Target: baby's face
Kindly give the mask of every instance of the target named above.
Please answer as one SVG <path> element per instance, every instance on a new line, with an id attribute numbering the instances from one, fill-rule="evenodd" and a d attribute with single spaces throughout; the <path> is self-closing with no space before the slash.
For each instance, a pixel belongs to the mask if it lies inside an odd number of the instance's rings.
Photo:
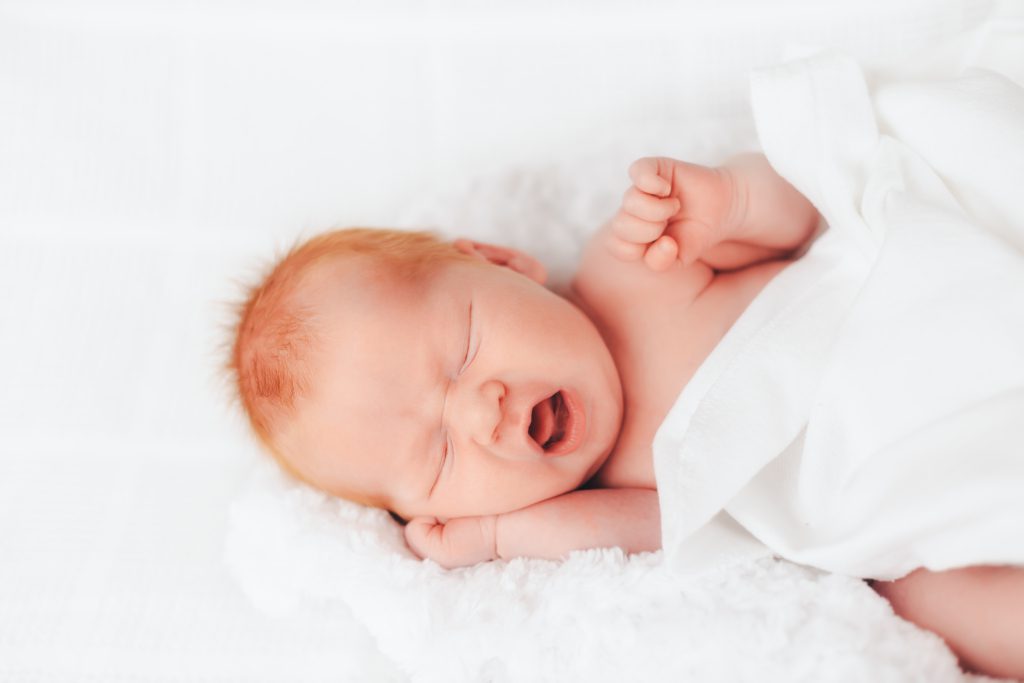
<path id="1" fill-rule="evenodd" d="M 622 397 L 619 377 L 609 351 L 593 324 L 577 307 L 524 276 L 505 267 L 479 262 L 452 262 L 416 286 L 389 278 L 367 282 L 367 265 L 345 265 L 346 274 L 325 279 L 315 294 L 329 311 L 327 350 L 315 369 L 312 395 L 299 405 L 299 415 L 290 436 L 293 465 L 316 486 L 341 495 L 355 491 L 381 502 L 407 519 L 415 516 L 456 517 L 499 513 L 521 508 L 576 488 L 597 472 L 615 445 L 622 417 Z"/>

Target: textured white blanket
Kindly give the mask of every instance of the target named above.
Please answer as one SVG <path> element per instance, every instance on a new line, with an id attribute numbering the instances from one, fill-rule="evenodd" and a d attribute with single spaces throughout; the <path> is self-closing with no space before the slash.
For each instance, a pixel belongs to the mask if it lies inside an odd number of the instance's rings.
<path id="1" fill-rule="evenodd" d="M 850 59 L 824 54 L 756 73 L 753 82 L 754 113 L 763 147 L 774 167 L 817 205 L 830 226 L 806 256 L 770 283 L 699 370 L 660 429 L 655 445 L 665 549 L 671 560 L 691 562 L 688 535 L 723 508 L 775 552 L 791 560 L 854 576 L 895 579 L 922 565 L 937 570 L 977 564 L 1024 564 L 1024 269 L 1024 90 L 997 74 L 978 70 L 954 79 L 894 83 L 870 92 L 858 67 Z"/>
<path id="2" fill-rule="evenodd" d="M 404 547 L 399 528 L 385 513 L 332 499 L 286 479 L 273 464 L 261 464 L 233 506 L 226 552 L 230 567 L 253 602 L 269 611 L 292 614 L 350 611 L 372 634 L 381 650 L 415 681 L 815 681 L 960 681 L 964 678 L 942 640 L 895 617 L 887 603 L 861 581 L 769 558 L 724 564 L 699 574 L 680 574 L 662 561 L 662 552 L 628 557 L 615 549 L 573 553 L 565 562 L 521 559 L 450 571 L 412 557 Z"/>

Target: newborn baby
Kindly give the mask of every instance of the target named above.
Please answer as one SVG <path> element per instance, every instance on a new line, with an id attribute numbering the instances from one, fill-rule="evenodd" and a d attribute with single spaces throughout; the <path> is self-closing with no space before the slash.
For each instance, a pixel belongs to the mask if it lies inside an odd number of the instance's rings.
<path id="1" fill-rule="evenodd" d="M 388 510 L 406 522 L 405 537 L 415 553 L 449 567 L 518 556 L 558 558 L 575 549 L 618 546 L 629 552 L 657 550 L 662 542 L 651 444 L 657 430 L 689 379 L 753 299 L 811 241 L 820 220 L 816 209 L 759 155 L 743 155 L 716 169 L 665 158 L 641 158 L 628 169 L 632 183 L 616 216 L 591 240 L 568 290 L 560 295 L 544 287 L 545 270 L 537 260 L 514 249 L 465 240 L 446 243 L 426 234 L 354 228 L 321 235 L 290 251 L 242 307 L 231 363 L 244 407 L 260 440 L 291 474 L 328 493 Z M 1001 649 L 996 633 L 1012 626 L 1009 604 L 1024 599 L 1024 579 L 1017 569 L 973 568 L 939 573 L 919 571 L 899 581 L 876 586 L 904 616 L 942 634 L 967 661 L 994 673 L 1024 672 L 1024 655 Z M 957 596 L 936 604 L 930 596 L 951 591 Z"/>

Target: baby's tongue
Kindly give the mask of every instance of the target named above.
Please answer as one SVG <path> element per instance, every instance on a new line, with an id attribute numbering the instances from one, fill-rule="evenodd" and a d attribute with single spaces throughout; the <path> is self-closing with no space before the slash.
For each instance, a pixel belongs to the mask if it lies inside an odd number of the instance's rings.
<path id="1" fill-rule="evenodd" d="M 535 406 L 532 411 L 532 418 L 529 430 L 530 436 L 543 448 L 544 444 L 549 440 L 555 428 L 555 416 L 551 404 L 550 397 L 542 401 Z"/>

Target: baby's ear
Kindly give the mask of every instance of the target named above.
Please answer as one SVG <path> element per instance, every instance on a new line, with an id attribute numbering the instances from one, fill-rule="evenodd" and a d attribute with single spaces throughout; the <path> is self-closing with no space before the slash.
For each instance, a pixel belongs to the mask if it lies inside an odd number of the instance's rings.
<path id="1" fill-rule="evenodd" d="M 537 259 L 525 253 L 515 249 L 464 239 L 458 239 L 453 242 L 453 246 L 460 251 L 493 264 L 506 267 L 527 277 L 542 285 L 546 282 L 546 269 Z"/>

